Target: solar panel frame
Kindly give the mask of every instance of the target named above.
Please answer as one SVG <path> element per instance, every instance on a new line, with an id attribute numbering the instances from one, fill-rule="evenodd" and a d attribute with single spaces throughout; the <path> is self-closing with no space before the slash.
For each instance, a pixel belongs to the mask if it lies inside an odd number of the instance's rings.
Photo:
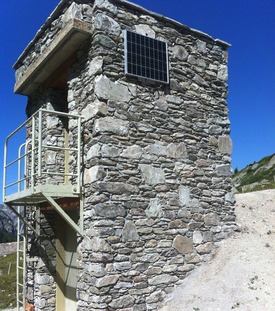
<path id="1" fill-rule="evenodd" d="M 125 30 L 124 33 L 124 50 L 125 74 L 127 75 L 158 82 L 166 84 L 169 84 L 169 66 L 168 47 L 167 43 L 153 38 L 136 33 L 131 31 Z"/>

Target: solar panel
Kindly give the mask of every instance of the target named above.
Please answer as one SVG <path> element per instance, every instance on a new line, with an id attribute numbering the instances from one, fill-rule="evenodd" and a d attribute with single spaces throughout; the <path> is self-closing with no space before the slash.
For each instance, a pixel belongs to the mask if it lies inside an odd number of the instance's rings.
<path id="1" fill-rule="evenodd" d="M 169 83 L 168 70 L 168 62 L 167 43 L 145 36 L 129 31 L 125 31 L 125 73 L 128 75 L 140 77 L 164 83 Z"/>

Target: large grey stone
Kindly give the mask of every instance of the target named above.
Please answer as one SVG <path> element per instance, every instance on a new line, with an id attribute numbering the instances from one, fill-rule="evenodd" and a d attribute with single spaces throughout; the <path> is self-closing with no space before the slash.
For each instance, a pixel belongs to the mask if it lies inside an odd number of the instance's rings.
<path id="1" fill-rule="evenodd" d="M 173 242 L 173 246 L 179 253 L 183 254 L 187 254 L 193 252 L 193 243 L 192 239 L 185 237 L 186 236 L 177 235 L 174 240 Z"/>
<path id="2" fill-rule="evenodd" d="M 181 97 L 173 95 L 166 95 L 165 100 L 166 98 L 166 101 L 174 104 L 179 105 L 183 103 L 183 99 Z"/>
<path id="3" fill-rule="evenodd" d="M 101 152 L 103 157 L 114 158 L 118 157 L 120 155 L 121 151 L 120 149 L 114 146 L 104 145 L 103 145 L 101 149 Z"/>
<path id="4" fill-rule="evenodd" d="M 123 228 L 122 235 L 122 240 L 123 242 L 127 242 L 138 241 L 140 238 L 135 225 L 134 222 L 128 220 L 127 219 Z"/>
<path id="5" fill-rule="evenodd" d="M 176 143 L 172 143 L 168 145 L 167 150 L 167 155 L 169 158 L 182 159 L 187 157 L 187 151 L 186 147 L 184 143 L 174 144 Z"/>
<path id="6" fill-rule="evenodd" d="M 220 220 L 219 216 L 215 213 L 209 213 L 204 216 L 204 222 L 206 226 L 216 226 L 220 224 Z"/>
<path id="7" fill-rule="evenodd" d="M 96 285 L 99 288 L 109 286 L 117 283 L 118 279 L 119 279 L 119 275 L 108 275 L 110 276 L 105 276 L 97 280 Z"/>
<path id="8" fill-rule="evenodd" d="M 115 299 L 109 304 L 111 308 L 114 308 L 116 310 L 120 310 L 124 308 L 132 307 L 134 305 L 135 301 L 135 300 L 132 296 L 128 295 L 122 295 L 124 296 Z"/>
<path id="9" fill-rule="evenodd" d="M 111 219 L 119 217 L 123 217 L 126 215 L 126 211 L 125 210 L 122 206 L 118 205 L 108 204 L 100 203 L 102 204 L 97 204 L 94 208 L 95 215 L 100 216 L 106 218 L 111 218 Z"/>
<path id="10" fill-rule="evenodd" d="M 105 240 L 98 237 L 88 238 L 90 237 L 85 236 L 82 242 L 82 247 L 87 250 L 90 250 L 94 252 L 109 252 L 111 251 L 111 247 L 110 246 Z"/>
<path id="11" fill-rule="evenodd" d="M 103 13 L 98 13 L 95 18 L 94 23 L 96 29 L 100 29 L 105 31 L 108 33 L 113 34 L 117 36 L 119 36 L 120 32 L 121 32 L 121 28 L 120 26 L 115 20 L 108 16 Z"/>
<path id="12" fill-rule="evenodd" d="M 151 185 L 155 185 L 163 183 L 165 183 L 165 176 L 164 172 L 161 168 L 157 168 L 151 165 L 140 164 L 139 167 L 146 184 Z"/>
<path id="13" fill-rule="evenodd" d="M 199 231 L 194 231 L 193 236 L 193 243 L 196 244 L 201 244 L 203 241 L 203 236 L 201 232 Z"/>
<path id="14" fill-rule="evenodd" d="M 94 126 L 94 132 L 97 133 L 109 132 L 115 134 L 123 136 L 125 136 L 128 134 L 129 130 L 129 122 L 111 117 L 105 117 L 96 120 Z"/>
<path id="15" fill-rule="evenodd" d="M 107 0 L 95 0 L 94 2 L 94 6 L 95 8 L 99 8 L 105 10 L 106 10 L 114 14 L 115 15 L 116 15 L 118 10 L 117 6 L 116 6 L 112 4 Z"/>
<path id="16" fill-rule="evenodd" d="M 142 148 L 140 146 L 134 145 L 129 147 L 128 147 L 122 152 L 121 156 L 126 158 L 139 159 L 142 155 Z"/>
<path id="17" fill-rule="evenodd" d="M 188 57 L 188 55 L 189 55 L 187 51 L 183 46 L 177 45 L 172 48 L 172 52 L 174 57 L 181 61 L 186 61 Z"/>
<path id="18" fill-rule="evenodd" d="M 220 152 L 224 154 L 231 154 L 232 152 L 232 142 L 231 138 L 227 135 L 223 135 L 225 136 L 220 136 L 218 139 L 218 147 Z"/>
<path id="19" fill-rule="evenodd" d="M 138 192 L 138 187 L 126 183 L 120 182 L 98 182 L 97 185 L 98 190 L 105 191 L 106 191 L 112 194 L 134 194 Z"/>
<path id="20" fill-rule="evenodd" d="M 227 65 L 220 65 L 218 69 L 218 76 L 217 74 L 218 79 L 222 80 L 223 81 L 227 81 L 228 79 L 228 69 Z"/>
<path id="21" fill-rule="evenodd" d="M 218 165 L 216 168 L 216 172 L 218 176 L 223 176 L 225 177 L 230 176 L 232 175 L 231 166 L 232 165 L 227 164 L 225 165 Z"/>
<path id="22" fill-rule="evenodd" d="M 167 152 L 167 146 L 163 145 L 164 144 L 160 144 L 154 143 L 156 144 L 152 144 L 145 148 L 146 151 L 152 154 L 159 156 L 166 156 Z"/>
<path id="23" fill-rule="evenodd" d="M 103 58 L 100 56 L 96 56 L 98 57 L 93 58 L 91 62 L 90 62 L 88 74 L 90 75 L 88 76 L 92 76 L 97 73 L 101 73 L 102 72 L 103 62 Z"/>
<path id="24" fill-rule="evenodd" d="M 179 199 L 181 206 L 188 206 L 190 202 L 190 188 L 186 187 L 182 185 L 180 185 L 179 188 Z"/>
<path id="25" fill-rule="evenodd" d="M 84 184 L 87 184 L 92 183 L 96 181 L 101 180 L 106 176 L 106 173 L 103 167 L 99 166 L 94 166 L 89 169 L 85 169 L 84 174 Z"/>
<path id="26" fill-rule="evenodd" d="M 102 147 L 98 144 L 94 144 L 96 145 L 90 146 L 92 147 L 88 150 L 86 160 L 89 160 L 96 157 L 99 157 L 101 148 Z"/>
<path id="27" fill-rule="evenodd" d="M 95 79 L 95 92 L 96 96 L 100 99 L 110 100 L 117 101 L 124 101 L 129 102 L 131 97 L 131 96 L 128 90 L 128 87 L 117 82 L 114 82 L 105 76 L 101 75 Z"/>
<path id="28" fill-rule="evenodd" d="M 66 11 L 62 19 L 64 24 L 72 20 L 73 19 L 77 19 L 82 20 L 83 18 L 81 5 L 74 2 L 70 5 L 70 6 Z"/>
<path id="29" fill-rule="evenodd" d="M 135 25 L 134 27 L 136 32 L 145 36 L 147 36 L 151 38 L 155 38 L 155 32 L 149 25 L 143 24 L 138 24 L 140 25 Z"/>
<path id="30" fill-rule="evenodd" d="M 150 201 L 149 205 L 145 212 L 147 217 L 152 218 L 161 218 L 164 214 L 162 207 L 162 205 L 159 199 L 157 198 L 151 198 Z"/>
<path id="31" fill-rule="evenodd" d="M 97 34 L 94 36 L 92 44 L 95 45 L 100 45 L 105 48 L 110 49 L 111 49 L 115 48 L 116 44 L 114 40 L 113 40 L 108 36 L 104 35 L 100 33 L 101 34 Z"/>
<path id="32" fill-rule="evenodd" d="M 207 242 L 207 243 L 197 246 L 196 249 L 199 254 L 209 254 L 212 250 L 212 244 L 211 242 Z"/>
<path id="33" fill-rule="evenodd" d="M 231 193 L 227 193 L 225 196 L 225 201 L 230 203 L 233 204 L 236 202 L 235 195 L 233 192 L 229 192 Z"/>
<path id="34" fill-rule="evenodd" d="M 83 116 L 85 121 L 86 121 L 93 118 L 94 116 L 99 115 L 103 116 L 107 115 L 108 111 L 107 105 L 104 103 L 99 101 L 95 101 L 87 105 L 82 111 L 82 116 Z"/>
<path id="35" fill-rule="evenodd" d="M 148 280 L 149 285 L 155 285 L 166 284 L 170 284 L 176 282 L 178 279 L 178 277 L 176 276 L 166 274 L 162 274 L 154 277 Z"/>
<path id="36" fill-rule="evenodd" d="M 220 221 L 219 216 L 215 213 L 209 213 L 204 216 L 204 221 L 206 226 L 215 226 L 219 225 Z"/>

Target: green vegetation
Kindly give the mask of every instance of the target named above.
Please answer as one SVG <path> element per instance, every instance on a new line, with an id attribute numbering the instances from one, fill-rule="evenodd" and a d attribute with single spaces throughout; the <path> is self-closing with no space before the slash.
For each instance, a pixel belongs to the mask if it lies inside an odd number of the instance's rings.
<path id="1" fill-rule="evenodd" d="M 0 243 L 4 243 L 13 242 L 16 240 L 16 237 L 13 235 L 9 233 L 5 230 L 0 228 Z"/>
<path id="2" fill-rule="evenodd" d="M 249 165 L 243 169 L 239 171 L 235 170 L 234 174 L 233 179 L 236 189 L 240 192 L 246 192 L 262 190 L 271 189 L 275 189 L 275 164 L 271 165 L 270 166 L 271 160 L 275 155 L 274 154 L 261 159 L 258 163 L 254 162 L 255 163 Z"/>
<path id="3" fill-rule="evenodd" d="M 9 255 L 3 256 L 0 257 L 0 310 L 7 308 L 14 307 L 16 307 L 16 253 L 14 253 Z"/>

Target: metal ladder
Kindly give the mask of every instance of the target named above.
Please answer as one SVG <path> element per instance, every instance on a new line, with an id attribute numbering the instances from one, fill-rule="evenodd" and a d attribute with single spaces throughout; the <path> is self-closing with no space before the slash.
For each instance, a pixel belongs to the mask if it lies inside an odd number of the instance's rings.
<path id="1" fill-rule="evenodd" d="M 17 310 L 21 311 L 26 310 L 27 302 L 26 298 L 27 290 L 27 270 L 29 265 L 36 263 L 37 259 L 29 257 L 27 250 L 28 240 L 28 236 L 33 229 L 27 227 L 26 221 L 32 223 L 35 221 L 35 227 L 37 231 L 39 228 L 39 224 L 38 219 L 40 216 L 40 211 L 34 207 L 28 207 L 28 212 L 26 206 L 17 206 L 17 212 L 22 216 L 21 220 L 18 216 L 17 231 L 17 265 L 16 270 L 17 274 L 16 285 L 16 290 Z M 25 221 L 22 221 L 23 218 Z M 38 233 L 34 232 L 36 234 Z"/>
<path id="2" fill-rule="evenodd" d="M 17 310 L 25 310 L 25 300 L 26 280 L 26 261 L 27 233 L 27 229 L 25 223 L 23 222 L 18 218 L 17 227 L 17 250 L 16 281 L 16 292 Z M 19 214 L 21 214 L 25 219 L 26 215 L 26 207 L 23 207 L 23 216 L 22 213 L 22 207 L 17 206 L 17 210 Z"/>

